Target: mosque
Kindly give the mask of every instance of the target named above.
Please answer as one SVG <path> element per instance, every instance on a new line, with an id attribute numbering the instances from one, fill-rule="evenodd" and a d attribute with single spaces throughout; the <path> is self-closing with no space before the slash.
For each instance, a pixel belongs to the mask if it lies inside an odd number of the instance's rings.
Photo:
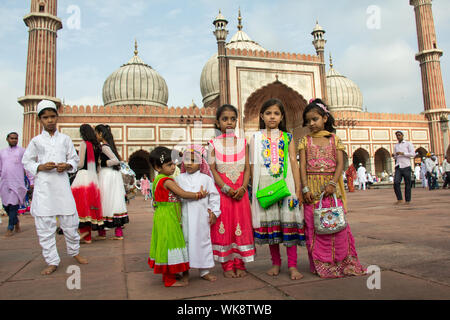
<path id="1" fill-rule="evenodd" d="M 374 175 L 380 175 L 381 171 L 394 172 L 392 153 L 396 140 L 394 132 L 402 129 L 406 139 L 414 144 L 418 158 L 428 152 L 433 152 L 442 160 L 449 142 L 448 121 L 449 110 L 446 106 L 439 59 L 443 52 L 437 48 L 431 5 L 431 0 L 410 0 L 410 5 L 414 7 L 417 29 L 419 52 L 415 55 L 421 67 L 424 107 L 424 112 L 417 114 L 378 113 L 364 111 L 363 96 L 357 84 L 338 72 L 331 60 L 327 71 L 325 57 L 325 31 L 317 22 L 311 33 L 316 55 L 270 51 L 255 41 L 243 30 L 242 17 L 239 10 L 237 30 L 228 42 L 228 21 L 220 12 L 213 22 L 217 50 L 205 64 L 201 74 L 200 85 L 203 106 L 199 107 L 194 104 L 181 108 L 167 106 L 169 90 L 163 77 L 140 58 L 137 45 L 129 61 L 112 73 L 103 84 L 103 106 L 72 106 L 63 104 L 56 96 L 56 45 L 57 33 L 62 27 L 62 22 L 57 16 L 57 0 L 31 0 L 31 12 L 23 18 L 29 29 L 29 40 L 25 93 L 18 101 L 24 107 L 23 146 L 26 147 L 30 140 L 41 131 L 36 112 L 36 105 L 43 99 L 52 100 L 59 105 L 59 117 L 58 129 L 71 137 L 76 147 L 80 144 L 79 127 L 82 123 L 98 124 L 107 122 L 111 127 L 120 154 L 138 174 L 151 173 L 148 157 L 150 150 L 160 145 L 181 150 L 191 141 L 205 145 L 215 134 L 214 125 L 216 108 L 226 102 L 236 106 L 239 112 L 239 132 L 249 138 L 258 127 L 258 112 L 261 105 L 267 99 L 276 97 L 282 100 L 286 108 L 288 130 L 293 133 L 296 141 L 308 132 L 302 125 L 302 113 L 309 99 L 319 97 L 326 101 L 335 117 L 337 126 L 337 133 L 346 146 L 345 165 L 362 163 Z"/>

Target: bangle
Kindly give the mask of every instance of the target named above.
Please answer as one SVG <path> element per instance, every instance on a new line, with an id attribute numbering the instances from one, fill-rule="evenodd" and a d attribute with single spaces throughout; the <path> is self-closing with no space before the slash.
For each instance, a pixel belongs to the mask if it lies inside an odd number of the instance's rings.
<path id="1" fill-rule="evenodd" d="M 225 183 L 221 189 L 222 192 L 226 194 L 228 193 L 228 191 L 232 188 L 226 184 Z"/>
<path id="2" fill-rule="evenodd" d="M 302 189 L 302 193 L 306 193 L 310 192 L 310 190 L 308 186 L 306 186 Z"/>

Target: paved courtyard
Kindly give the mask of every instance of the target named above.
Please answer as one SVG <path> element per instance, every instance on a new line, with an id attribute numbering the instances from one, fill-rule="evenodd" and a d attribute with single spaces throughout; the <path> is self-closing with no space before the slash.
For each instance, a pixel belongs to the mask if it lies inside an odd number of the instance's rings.
<path id="1" fill-rule="evenodd" d="M 218 264 L 213 271 L 219 278 L 214 284 L 200 279 L 196 270 L 192 270 L 190 284 L 184 288 L 164 288 L 160 275 L 154 275 L 147 265 L 153 215 L 149 204 L 140 195 L 129 204 L 130 223 L 124 229 L 125 241 L 106 240 L 81 245 L 81 254 L 89 259 L 89 264 L 80 266 L 81 278 L 81 289 L 68 289 L 67 283 L 72 274 L 66 272 L 69 266 L 76 264 L 73 258 L 67 256 L 64 237 L 57 234 L 57 243 L 62 262 L 57 271 L 49 276 L 41 276 L 40 271 L 45 267 L 34 226 L 34 219 L 30 216 L 21 216 L 22 232 L 10 238 L 0 238 L 0 299 L 211 299 L 232 300 L 249 299 L 253 300 L 340 299 L 450 299 L 450 190 L 431 191 L 418 188 L 413 190 L 413 200 L 411 205 L 394 206 L 395 199 L 392 189 L 358 191 L 349 194 L 349 221 L 356 243 L 356 248 L 363 266 L 376 265 L 381 268 L 380 289 L 369 290 L 367 286 L 368 276 L 327 280 L 321 279 L 309 272 L 309 265 L 305 246 L 299 249 L 299 268 L 305 277 L 299 281 L 289 280 L 285 251 L 282 251 L 283 265 L 279 277 L 268 276 L 265 272 L 270 266 L 270 254 L 267 246 L 257 246 L 257 261 L 247 264 L 249 275 L 242 279 L 225 279 Z M 2 217 L 1 235 L 6 231 L 7 217 Z M 108 231 L 108 237 L 113 237 L 113 231 Z"/>

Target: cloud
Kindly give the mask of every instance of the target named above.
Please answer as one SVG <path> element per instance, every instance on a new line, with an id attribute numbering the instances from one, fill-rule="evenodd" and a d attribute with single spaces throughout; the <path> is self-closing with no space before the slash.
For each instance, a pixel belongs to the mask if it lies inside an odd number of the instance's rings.
<path id="1" fill-rule="evenodd" d="M 178 16 L 179 16 L 182 11 L 180 8 L 175 8 L 177 9 L 170 10 L 167 15 L 170 18 L 174 18 Z"/>

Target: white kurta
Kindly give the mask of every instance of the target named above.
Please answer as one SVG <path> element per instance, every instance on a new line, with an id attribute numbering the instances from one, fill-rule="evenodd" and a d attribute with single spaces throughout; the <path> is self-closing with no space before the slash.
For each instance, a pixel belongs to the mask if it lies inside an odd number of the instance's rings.
<path id="1" fill-rule="evenodd" d="M 186 243 L 186 247 L 188 250 L 190 267 L 203 269 L 214 267 L 214 263 L 212 246 L 210 232 L 209 217 L 208 208 L 219 218 L 220 212 L 220 196 L 216 188 L 212 178 L 198 171 L 192 174 L 182 173 L 174 179 L 183 190 L 191 192 L 199 192 L 201 186 L 209 193 L 208 197 L 202 199 L 197 201 L 195 200 L 182 199 L 182 222 L 183 232 Z"/>
<path id="2" fill-rule="evenodd" d="M 25 169 L 35 176 L 33 198 L 30 211 L 33 216 L 46 216 L 69 215 L 77 214 L 76 205 L 72 193 L 68 176 L 68 172 L 72 173 L 77 171 L 79 159 L 70 137 L 57 131 L 51 136 L 45 129 L 41 134 L 33 138 L 30 142 L 23 156 L 22 162 Z M 43 171 L 37 172 L 38 166 L 47 162 L 62 163 L 67 163 L 72 165 L 72 169 L 67 172 L 58 173 L 56 169 L 49 171 Z"/>
<path id="3" fill-rule="evenodd" d="M 357 171 L 357 176 L 360 184 L 361 183 L 365 183 L 367 182 L 366 175 L 366 169 L 362 166 L 360 166 Z"/>

